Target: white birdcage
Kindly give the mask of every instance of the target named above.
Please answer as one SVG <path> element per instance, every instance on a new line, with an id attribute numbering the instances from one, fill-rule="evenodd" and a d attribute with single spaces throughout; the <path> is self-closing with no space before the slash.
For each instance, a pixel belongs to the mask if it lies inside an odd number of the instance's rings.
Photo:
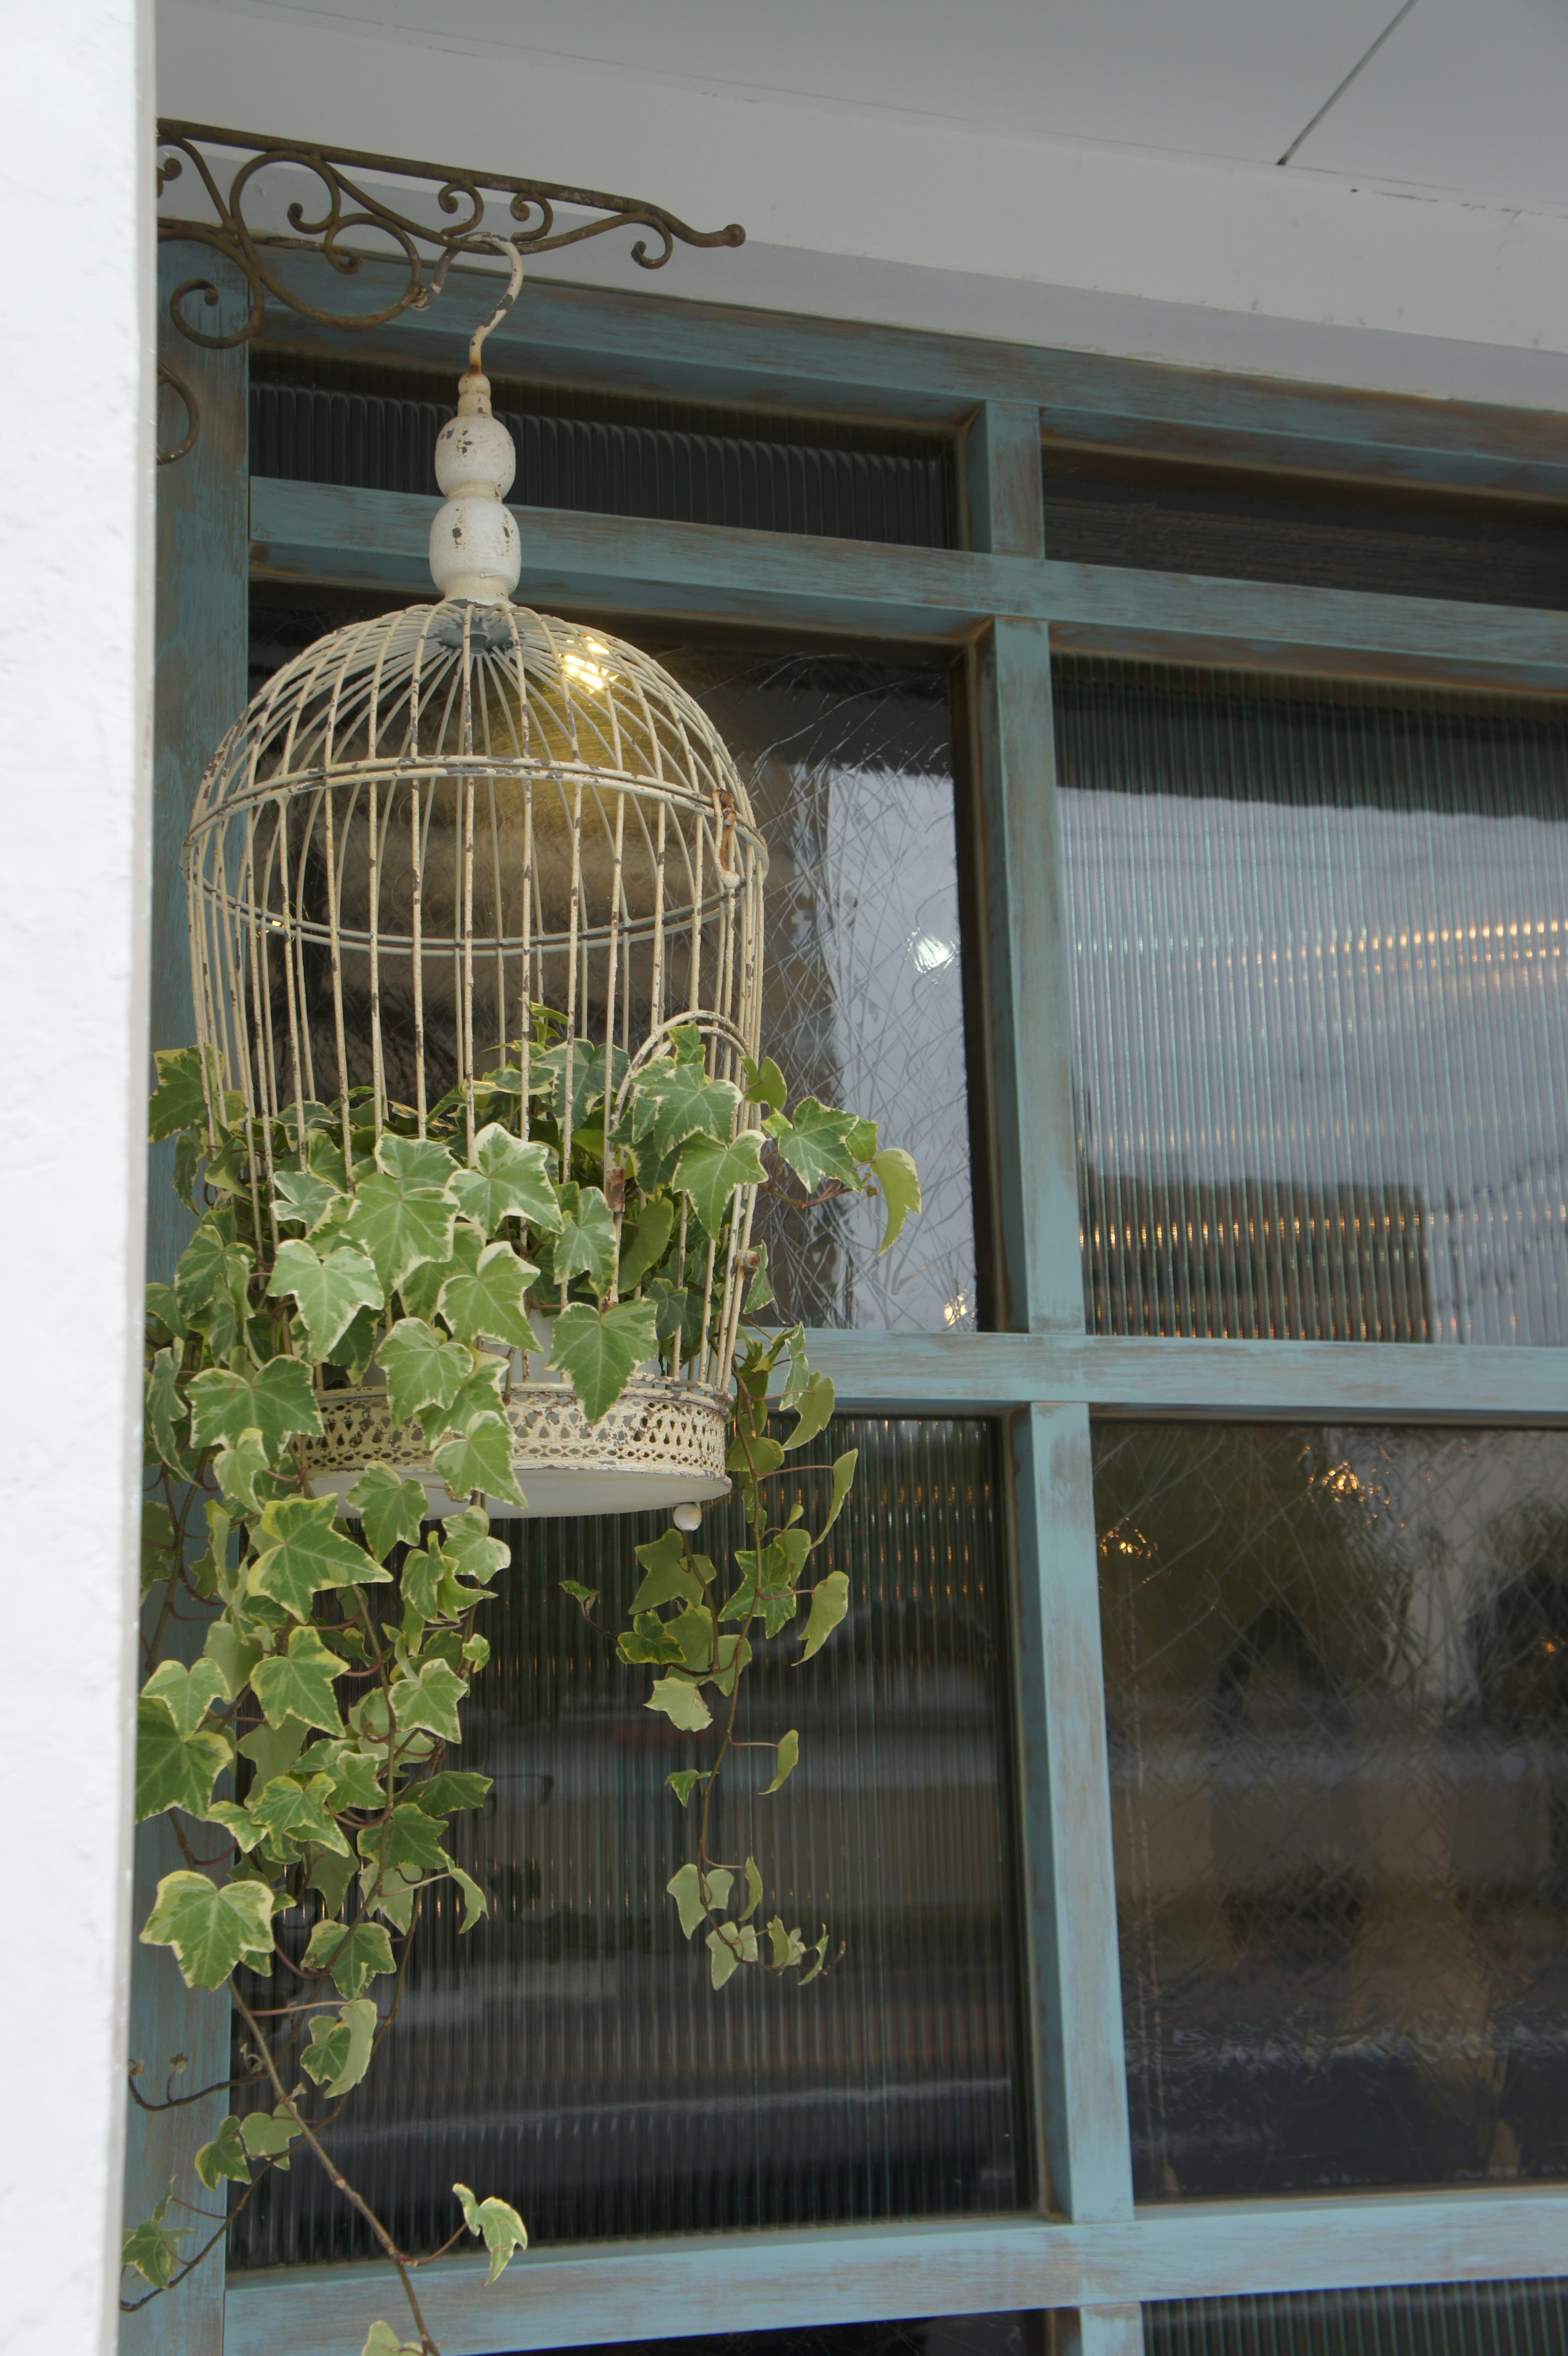
<path id="1" fill-rule="evenodd" d="M 516 464 L 509 434 L 491 414 L 476 339 L 456 415 L 439 437 L 436 475 L 447 499 L 431 529 L 432 567 L 442 599 L 338 629 L 280 669 L 228 735 L 203 779 L 185 847 L 199 1040 L 253 1123 L 263 1221 L 270 1140 L 334 1107 L 349 1162 L 349 1121 L 425 1130 L 442 1105 L 470 1160 L 488 1075 L 510 1065 L 523 1079 L 513 1127 L 529 1135 L 528 1057 L 542 1048 L 537 1007 L 563 1016 L 563 1162 L 584 1075 L 609 1073 L 600 1106 L 611 1208 L 618 1211 L 608 1140 L 628 1084 L 682 1024 L 696 1028 L 710 1076 L 739 1081 L 742 1057 L 757 1055 L 765 853 L 736 767 L 700 708 L 661 667 L 627 643 L 510 604 L 521 564 L 515 526 L 501 502 Z M 686 1280 L 702 1297 L 701 1330 L 639 1368 L 617 1403 L 593 1425 L 543 1351 L 517 1358 L 506 1404 L 515 1473 L 534 1514 L 626 1511 L 723 1495 L 727 1402 L 755 1189 L 740 1188 L 718 1239 L 682 1226 Z M 371 1459 L 405 1466 L 442 1502 L 416 1424 L 396 1425 L 374 1370 L 365 1383 L 320 1392 L 325 1438 L 307 1444 L 312 1480 L 344 1494 Z"/>

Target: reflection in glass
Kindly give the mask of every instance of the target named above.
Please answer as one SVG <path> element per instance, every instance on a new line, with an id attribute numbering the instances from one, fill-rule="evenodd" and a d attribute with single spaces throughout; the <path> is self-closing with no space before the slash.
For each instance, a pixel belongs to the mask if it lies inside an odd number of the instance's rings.
<path id="1" fill-rule="evenodd" d="M 1058 665 L 1058 747 L 1074 991 L 1087 1319 L 1099 1333 L 1538 1344 L 1568 1342 L 1568 734 L 1560 706 L 1537 701 L 1071 659 Z"/>
<path id="2" fill-rule="evenodd" d="M 431 2249 L 454 2228 L 450 2186 L 456 2178 L 513 2201 L 536 2244 L 802 2222 L 1012 2210 L 1028 2200 L 1013 1925 L 1001 1536 L 986 1424 L 841 1419 L 806 1453 L 813 1463 L 858 1446 L 860 1474 L 832 1545 L 851 1580 L 851 1618 L 803 1676 L 795 1673 L 798 1639 L 762 1640 L 742 1695 L 758 1735 L 800 1729 L 802 1762 L 779 1798 L 753 1797 L 769 1772 L 726 1771 L 714 1824 L 722 1856 L 757 1856 L 772 1904 L 814 1937 L 824 1920 L 845 1950 L 832 1972 L 811 1988 L 746 1972 L 713 1992 L 701 1944 L 686 1944 L 664 1886 L 691 1851 L 693 1826 L 664 1783 L 671 1768 L 702 1762 L 703 1745 L 644 1707 L 648 1674 L 628 1670 L 559 1586 L 566 1577 L 602 1591 L 596 1618 L 614 1629 L 639 1574 L 631 1548 L 664 1527 L 663 1519 L 546 1520 L 504 1529 L 515 1551 L 488 1629 L 494 1656 L 476 1688 L 459 1764 L 496 1779 L 483 1813 L 458 1819 L 457 1856 L 489 1892 L 489 1916 L 461 1938 L 441 1895 L 421 1928 L 397 2021 L 375 2069 L 349 2103 L 329 2147 L 408 2248 Z M 232 2231 L 231 2263 L 253 2266 L 372 2253 L 354 2214 L 306 2160 L 270 2179 Z"/>
<path id="3" fill-rule="evenodd" d="M 784 1073 L 791 1101 L 804 1092 L 876 1119 L 883 1143 L 905 1145 L 919 1167 L 924 1211 L 880 1261 L 881 1204 L 844 1197 L 801 1216 L 760 1203 L 756 1234 L 767 1239 L 782 1319 L 825 1325 L 966 1328 L 974 1325 L 975 1267 L 964 1046 L 950 720 L 946 667 L 665 644 L 645 643 L 707 712 L 736 761 L 768 847 L 762 1040 Z"/>
<path id="4" fill-rule="evenodd" d="M 1568 1434 L 1102 1423 L 1092 1429 L 1129 2093 L 1139 2197 L 1148 2200 L 1568 2175 Z"/>

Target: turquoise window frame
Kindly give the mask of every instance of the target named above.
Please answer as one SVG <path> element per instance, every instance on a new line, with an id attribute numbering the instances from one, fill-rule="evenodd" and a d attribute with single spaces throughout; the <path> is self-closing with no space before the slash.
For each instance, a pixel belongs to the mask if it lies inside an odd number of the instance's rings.
<path id="1" fill-rule="evenodd" d="M 969 661 L 999 1322 L 1005 1330 L 961 1336 L 822 1331 L 812 1342 L 848 1409 L 995 1415 L 1008 1430 L 1022 1837 L 1041 2209 L 1011 2218 L 678 2239 L 531 2253 L 490 2292 L 472 2264 L 449 2259 L 425 2277 L 434 2325 L 449 2356 L 732 2329 L 739 2308 L 776 2328 L 1014 2309 L 1061 2310 L 1060 2344 L 1088 2356 L 1131 2356 L 1143 2346 L 1140 2302 L 1176 2297 L 1563 2273 L 1568 2185 L 1133 2206 L 1125 2089 L 1090 1456 L 1090 1413 L 1560 1426 L 1568 1422 L 1568 1351 L 1093 1338 L 1084 1333 L 1050 676 L 1053 648 L 1568 691 L 1568 614 L 1140 573 L 1052 561 L 1042 541 L 1041 437 L 1547 498 L 1568 496 L 1559 421 L 1225 378 L 1004 346 L 542 284 L 532 288 L 489 346 L 495 372 L 716 402 L 946 425 L 958 441 L 964 545 L 953 551 L 899 548 L 522 509 L 523 596 L 541 605 L 926 643 Z M 190 1021 L 175 859 L 201 757 L 245 701 L 245 541 L 251 578 L 426 595 L 425 540 L 435 498 L 249 478 L 244 454 L 246 353 L 194 354 L 163 317 L 159 331 L 202 407 L 202 439 L 161 481 L 155 1039 L 184 1037 Z M 244 2355 L 357 2356 L 383 2270 L 349 2264 L 238 2276 L 158 2344 Z M 263 332 L 275 344 L 371 366 L 456 366 L 467 312 L 456 291 L 429 311 L 360 336 L 317 327 L 275 305 Z M 303 253 L 284 265 L 298 290 L 331 305 L 319 262 Z M 166 289 L 212 259 L 175 246 L 162 256 Z"/>

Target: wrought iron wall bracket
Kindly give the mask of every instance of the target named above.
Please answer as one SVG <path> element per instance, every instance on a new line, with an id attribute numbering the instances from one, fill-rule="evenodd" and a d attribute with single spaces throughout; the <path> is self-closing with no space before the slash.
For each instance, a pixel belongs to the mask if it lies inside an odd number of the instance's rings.
<path id="1" fill-rule="evenodd" d="M 158 236 L 201 243 L 236 265 L 250 294 L 246 316 L 232 331 L 218 332 L 198 327 L 188 305 L 218 306 L 220 292 L 209 278 L 193 277 L 176 286 L 169 299 L 170 317 L 188 341 L 209 349 L 232 348 L 257 333 L 269 299 L 317 324 L 344 328 L 375 328 L 410 309 L 424 309 L 439 294 L 454 258 L 494 251 L 501 235 L 527 260 L 622 230 L 648 231 L 631 246 L 631 259 L 645 270 L 663 268 L 678 243 L 696 248 L 738 247 L 746 238 L 740 224 L 701 232 L 654 203 L 593 190 L 164 119 L 158 123 L 158 196 L 190 170 L 213 217 L 188 219 L 159 213 Z M 279 273 L 277 257 L 303 249 L 319 253 L 342 278 L 353 279 L 366 259 L 392 260 L 406 273 L 394 298 L 375 308 L 331 310 L 309 302 Z M 286 207 L 287 233 L 256 228 L 246 210 L 254 210 L 260 176 L 277 165 L 308 174 L 320 190 L 318 200 L 295 198 Z M 363 183 L 365 176 L 432 188 L 446 222 L 419 219 Z M 503 218 L 519 226 L 502 230 L 486 220 L 504 201 Z"/>

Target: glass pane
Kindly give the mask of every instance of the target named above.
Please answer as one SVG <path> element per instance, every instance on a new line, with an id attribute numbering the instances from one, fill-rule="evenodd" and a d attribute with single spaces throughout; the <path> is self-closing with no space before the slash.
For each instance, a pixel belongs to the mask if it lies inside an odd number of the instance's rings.
<path id="1" fill-rule="evenodd" d="M 1568 1343 L 1568 729 L 1559 704 L 1081 659 L 1058 667 L 1058 732 L 1074 991 L 1087 1319 L 1096 1333 L 1534 1344 Z"/>
<path id="2" fill-rule="evenodd" d="M 1145 2356 L 1554 2356 L 1568 2344 L 1568 2286 L 1559 2279 L 1500 2280 L 1186 2298 L 1147 2305 L 1144 2310 Z"/>
<path id="3" fill-rule="evenodd" d="M 841 1326 L 973 1327 L 975 1273 L 948 669 L 935 664 L 894 666 L 853 657 L 673 645 L 644 641 L 701 703 L 722 733 L 747 785 L 768 847 L 763 1046 L 782 1067 L 791 1098 L 808 1092 L 877 1120 L 883 1143 L 907 1146 L 919 1167 L 924 1209 L 884 1260 L 875 1256 L 883 1222 L 879 1202 L 847 1196 L 800 1217 L 763 1203 L 755 1232 L 767 1239 L 782 1321 Z"/>
<path id="4" fill-rule="evenodd" d="M 1103 1423 L 1092 1427 L 1121 1949 L 1136 2191 L 1146 2200 L 1568 2175 L 1568 1433 Z"/>
<path id="5" fill-rule="evenodd" d="M 397 2021 L 375 2069 L 348 2105 L 330 2148 L 408 2248 L 430 2249 L 453 2229 L 450 2185 L 458 2179 L 513 2201 L 536 2244 L 811 2222 L 1009 2211 L 1028 2199 L 1013 1919 L 1002 1531 L 985 1423 L 837 1420 L 811 1457 L 859 1447 L 861 1470 L 833 1546 L 853 1583 L 851 1621 L 801 1676 L 789 1636 L 763 1642 L 743 1692 L 758 1734 L 800 1728 L 802 1762 L 778 1799 L 749 1796 L 765 1774 L 727 1776 L 714 1823 L 725 1857 L 754 1853 L 785 1920 L 845 1942 L 842 1961 L 811 1988 L 746 1972 L 714 1993 L 703 1950 L 683 1941 L 665 1884 L 691 1850 L 693 1826 L 663 1780 L 703 1749 L 644 1707 L 648 1676 L 628 1670 L 559 1588 L 566 1577 L 600 1590 L 610 1627 L 639 1576 L 631 1548 L 664 1527 L 663 1517 L 543 1521 L 507 1528 L 515 1554 L 488 1629 L 494 1655 L 476 1689 L 460 1764 L 496 1778 L 483 1815 L 459 1819 L 456 1854 L 489 1892 L 490 1915 L 460 1939 L 441 1897 L 420 1929 Z M 372 2253 L 355 2216 L 309 2162 L 267 2186 L 232 2229 L 231 2262 L 253 2266 Z"/>

